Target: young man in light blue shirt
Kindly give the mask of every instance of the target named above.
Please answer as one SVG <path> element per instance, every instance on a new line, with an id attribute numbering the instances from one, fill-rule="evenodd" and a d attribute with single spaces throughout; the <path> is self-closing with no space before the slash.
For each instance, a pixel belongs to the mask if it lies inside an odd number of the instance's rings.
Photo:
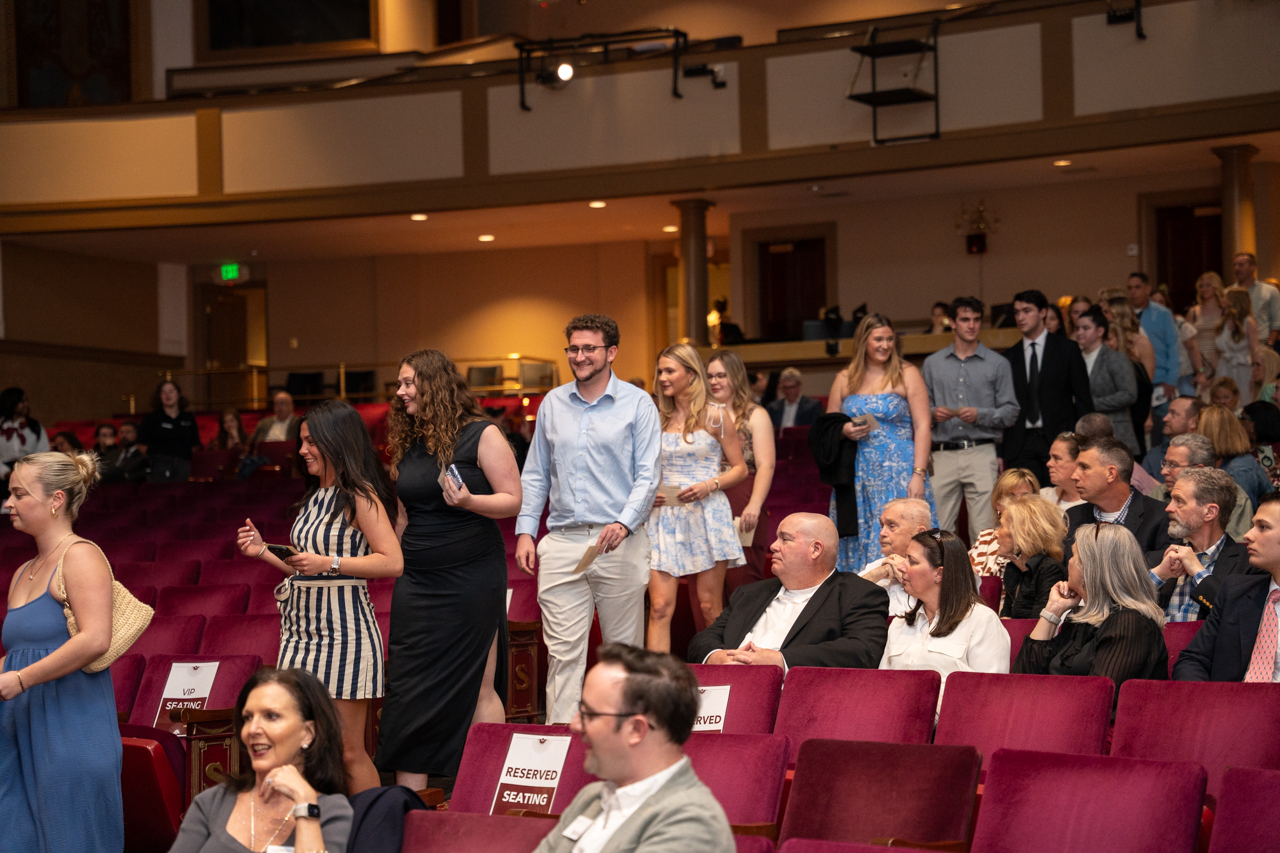
<path id="1" fill-rule="evenodd" d="M 576 380 L 551 391 L 539 407 L 535 432 L 522 476 L 523 502 L 517 525 L 517 565 L 528 574 L 538 571 L 539 602 L 549 657 L 546 694 L 547 724 L 568 724 L 577 710 L 585 669 L 593 611 L 598 611 L 603 642 L 643 646 L 643 597 L 649 581 L 650 545 L 644 526 L 658 487 L 661 432 L 659 412 L 648 393 L 614 376 L 611 367 L 620 340 L 616 322 L 604 315 L 589 314 L 575 317 L 566 328 L 568 361 Z M 549 500 L 548 534 L 534 547 L 541 514 Z M 592 545 L 599 553 L 581 573 L 576 569 Z"/>
<path id="2" fill-rule="evenodd" d="M 1177 326 L 1169 309 L 1151 300 L 1152 287 L 1146 274 L 1141 272 L 1133 272 L 1129 277 L 1126 288 L 1130 301 L 1139 317 L 1140 325 L 1152 344 L 1155 357 L 1155 372 L 1151 379 L 1156 390 L 1155 398 L 1161 401 L 1153 406 L 1151 413 L 1152 425 L 1150 446 L 1160 445 L 1163 440 L 1162 424 L 1169 407 L 1169 403 L 1178 396 L 1177 386 L 1179 378 L 1179 349 L 1181 345 L 1178 338 Z"/>

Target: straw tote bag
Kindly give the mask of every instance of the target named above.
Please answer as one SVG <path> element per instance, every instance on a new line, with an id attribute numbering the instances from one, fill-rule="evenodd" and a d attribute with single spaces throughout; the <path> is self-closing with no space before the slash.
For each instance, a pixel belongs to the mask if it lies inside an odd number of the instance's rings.
<path id="1" fill-rule="evenodd" d="M 95 673 L 105 670 L 137 640 L 149 624 L 154 614 L 154 609 L 138 600 L 113 575 L 112 588 L 112 634 L 109 648 L 106 653 L 83 668 L 86 673 Z M 67 595 L 62 573 L 62 564 L 67 550 L 63 550 L 55 572 L 63 603 L 63 610 L 67 623 L 69 635 L 73 637 L 80 632 L 74 615 L 67 601 Z M 77 539 L 77 542 L 85 542 L 98 549 L 111 570 L 110 563 L 97 545 L 86 539 Z"/>

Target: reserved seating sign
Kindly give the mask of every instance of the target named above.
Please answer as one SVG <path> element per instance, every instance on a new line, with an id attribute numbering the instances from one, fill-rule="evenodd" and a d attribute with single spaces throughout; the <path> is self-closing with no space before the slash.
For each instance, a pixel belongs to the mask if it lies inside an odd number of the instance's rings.
<path id="1" fill-rule="evenodd" d="M 512 738 L 503 767 L 491 812 L 492 815 L 503 815 L 513 809 L 524 809 L 549 815 L 571 742 L 571 736 L 544 736 L 515 733 Z"/>
<path id="2" fill-rule="evenodd" d="M 699 687 L 700 707 L 692 730 L 696 732 L 723 732 L 725 717 L 730 691 L 730 685 L 711 686 Z"/>
<path id="3" fill-rule="evenodd" d="M 154 727 L 162 730 L 169 731 L 180 737 L 185 737 L 186 731 L 184 724 L 170 720 L 170 711 L 176 709 L 205 709 L 218 668 L 218 662 L 191 663 L 174 662 L 171 667 L 161 698 Z"/>

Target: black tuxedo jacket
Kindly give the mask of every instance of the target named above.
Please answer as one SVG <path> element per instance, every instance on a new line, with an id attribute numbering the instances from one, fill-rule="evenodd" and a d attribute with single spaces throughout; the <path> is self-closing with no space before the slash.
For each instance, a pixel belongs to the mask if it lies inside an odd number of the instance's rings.
<path id="1" fill-rule="evenodd" d="M 814 398 L 802 395 L 797 402 L 798 403 L 795 421 L 795 426 L 811 426 L 823 412 L 823 408 L 820 402 Z M 769 404 L 766 408 L 775 429 L 782 429 L 781 423 L 786 402 L 784 398 L 780 397 Z"/>
<path id="2" fill-rule="evenodd" d="M 1168 517 L 1165 511 L 1167 504 L 1141 494 L 1131 488 L 1133 497 L 1123 525 L 1133 533 L 1143 553 L 1158 551 L 1163 553 L 1173 541 L 1168 534 Z M 1077 529 L 1082 525 L 1095 523 L 1093 504 L 1086 503 L 1067 509 L 1068 534 L 1064 544 L 1064 553 L 1069 557 Z"/>
<path id="3" fill-rule="evenodd" d="M 1241 682 L 1248 670 L 1271 582 L 1270 575 L 1242 574 L 1224 579 L 1215 604 L 1208 618 L 1179 657 L 1173 671 L 1173 680 Z"/>
<path id="4" fill-rule="evenodd" d="M 1057 335 L 1049 334 L 1039 361 L 1039 403 L 1046 441 L 1050 443 L 1060 432 L 1072 430 L 1080 416 L 1094 412 L 1089 376 L 1078 344 Z M 1026 416 L 1030 399 L 1024 346 L 1025 338 L 1004 352 L 1012 367 L 1015 393 L 1021 410 L 1015 424 L 1004 430 L 1002 452 L 1003 459 L 1016 458 L 1026 438 Z"/>
<path id="5" fill-rule="evenodd" d="M 1265 574 L 1249 564 L 1246 546 L 1235 541 L 1228 535 L 1210 575 L 1193 589 L 1191 595 L 1202 603 L 1197 618 L 1201 620 L 1207 619 L 1213 608 L 1223 580 L 1229 576 L 1247 574 Z M 1173 578 L 1162 585 L 1157 591 L 1159 604 L 1162 609 L 1167 608 L 1177 586 L 1177 578 Z M 1145 554 L 1149 568 L 1154 568 L 1162 562 L 1165 551 L 1151 551 Z"/>
<path id="6" fill-rule="evenodd" d="M 860 668 L 878 668 L 887 642 L 888 595 L 881 587 L 854 574 L 836 571 L 824 582 L 809 600 L 790 629 L 781 650 L 788 667 L 803 666 Z M 713 624 L 695 636 L 689 645 L 688 661 L 699 664 L 715 650 L 738 648 L 781 589 L 781 580 L 774 577 L 739 587 L 733 594 L 728 605 Z"/>

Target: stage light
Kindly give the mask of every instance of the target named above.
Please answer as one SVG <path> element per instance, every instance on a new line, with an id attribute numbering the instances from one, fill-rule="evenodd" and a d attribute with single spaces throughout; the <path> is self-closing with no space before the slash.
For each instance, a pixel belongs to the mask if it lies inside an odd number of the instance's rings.
<path id="1" fill-rule="evenodd" d="M 557 76 L 561 81 L 566 82 L 570 81 L 574 75 L 574 69 L 572 65 L 566 62 L 559 64 L 556 72 Z"/>

